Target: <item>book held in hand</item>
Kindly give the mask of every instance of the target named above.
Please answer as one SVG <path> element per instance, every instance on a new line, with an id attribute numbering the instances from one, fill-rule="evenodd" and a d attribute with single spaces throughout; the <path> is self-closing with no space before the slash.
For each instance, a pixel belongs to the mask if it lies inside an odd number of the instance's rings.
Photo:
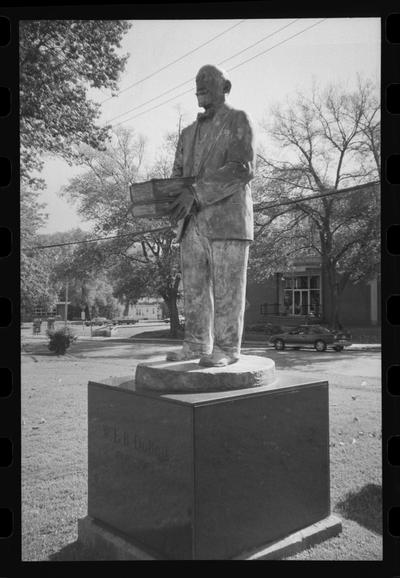
<path id="1" fill-rule="evenodd" d="M 157 179 L 152 179 L 148 181 L 130 184 L 130 196 L 132 204 L 130 210 L 133 216 L 138 217 L 155 218 L 168 217 L 170 213 L 171 203 L 175 198 L 170 193 L 182 192 L 186 186 L 192 185 L 195 181 L 195 177 L 173 177 L 175 178 Z"/>

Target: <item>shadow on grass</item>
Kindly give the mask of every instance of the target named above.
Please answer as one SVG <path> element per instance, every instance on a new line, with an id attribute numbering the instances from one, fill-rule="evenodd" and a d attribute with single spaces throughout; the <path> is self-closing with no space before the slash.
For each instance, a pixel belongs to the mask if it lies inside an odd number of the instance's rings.
<path id="1" fill-rule="evenodd" d="M 133 338 L 143 339 L 162 339 L 175 340 L 178 342 L 184 338 L 184 332 L 179 332 L 177 336 L 172 336 L 169 330 L 159 330 L 157 331 L 146 331 L 134 335 Z"/>
<path id="2" fill-rule="evenodd" d="M 374 484 L 368 484 L 356 492 L 349 492 L 342 501 L 336 504 L 336 510 L 341 513 L 344 517 L 352 520 L 363 526 L 369 530 L 382 535 L 382 490 L 381 486 Z"/>
<path id="3" fill-rule="evenodd" d="M 345 361 L 355 357 L 359 360 L 364 356 L 368 359 L 371 354 L 367 352 L 355 351 L 347 351 L 337 352 L 330 350 L 323 352 L 318 352 L 312 349 L 286 349 L 283 351 L 276 351 L 272 346 L 266 347 L 248 346 L 242 349 L 242 354 L 247 355 L 253 355 L 270 358 L 275 361 L 276 367 L 281 368 L 286 368 L 302 370 L 308 367 L 318 369 L 318 367 L 332 361 L 339 362 Z"/>
<path id="4" fill-rule="evenodd" d="M 60 359 L 77 361 L 79 359 L 84 360 L 89 358 L 91 353 L 99 352 L 104 359 L 110 358 L 115 359 L 126 359 L 130 357 L 135 360 L 147 359 L 159 354 L 163 354 L 167 347 L 172 348 L 179 347 L 180 342 L 166 344 L 168 343 L 157 342 L 146 344 L 125 340 L 89 341 L 76 342 L 66 351 L 65 355 L 57 355 L 50 351 L 42 344 L 25 347 L 23 353 L 31 357 Z M 120 353 L 115 352 L 121 347 Z M 156 346 L 160 346 L 158 351 Z"/>

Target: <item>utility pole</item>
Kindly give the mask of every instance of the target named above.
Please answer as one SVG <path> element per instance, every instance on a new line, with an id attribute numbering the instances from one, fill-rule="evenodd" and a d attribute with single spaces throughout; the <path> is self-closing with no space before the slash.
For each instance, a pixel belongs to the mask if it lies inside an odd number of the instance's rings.
<path id="1" fill-rule="evenodd" d="M 67 325 L 68 307 L 68 280 L 66 281 L 65 292 L 65 328 Z"/>
<path id="2" fill-rule="evenodd" d="M 182 114 L 179 115 L 178 128 L 178 138 L 180 138 L 181 132 L 181 126 L 182 118 Z"/>

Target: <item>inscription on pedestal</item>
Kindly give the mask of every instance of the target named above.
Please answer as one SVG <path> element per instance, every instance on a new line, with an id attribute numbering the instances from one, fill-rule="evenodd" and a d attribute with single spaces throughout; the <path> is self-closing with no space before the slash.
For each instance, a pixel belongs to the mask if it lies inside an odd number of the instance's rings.
<path id="1" fill-rule="evenodd" d="M 147 456 L 153 457 L 159 461 L 164 462 L 170 461 L 168 449 L 157 444 L 152 440 L 141 437 L 138 433 L 134 433 L 123 430 L 118 426 L 104 423 L 102 429 L 103 437 L 118 446 L 122 446 L 134 450 Z M 129 456 L 131 452 L 126 452 L 121 455 Z"/>

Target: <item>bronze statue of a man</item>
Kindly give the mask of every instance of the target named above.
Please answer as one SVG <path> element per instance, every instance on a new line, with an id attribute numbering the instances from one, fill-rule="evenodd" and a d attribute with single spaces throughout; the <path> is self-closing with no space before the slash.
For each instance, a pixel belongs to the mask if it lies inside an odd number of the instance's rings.
<path id="1" fill-rule="evenodd" d="M 230 92 L 231 84 L 223 71 L 215 66 L 207 65 L 201 68 L 196 77 L 196 94 L 199 106 L 205 109 L 190 126 L 183 129 L 178 142 L 172 177 L 196 176 L 195 184 L 177 193 L 172 205 L 171 219 L 178 223 L 178 239 L 181 244 L 181 258 L 184 294 L 185 334 L 181 351 L 167 353 L 167 361 L 181 361 L 200 358 L 199 364 L 203 366 L 224 366 L 235 362 L 239 359 L 245 306 L 246 278 L 249 245 L 253 238 L 253 214 L 250 183 L 254 173 L 255 153 L 253 131 L 248 117 L 244 111 L 234 109 L 225 103 L 225 96 Z"/>

